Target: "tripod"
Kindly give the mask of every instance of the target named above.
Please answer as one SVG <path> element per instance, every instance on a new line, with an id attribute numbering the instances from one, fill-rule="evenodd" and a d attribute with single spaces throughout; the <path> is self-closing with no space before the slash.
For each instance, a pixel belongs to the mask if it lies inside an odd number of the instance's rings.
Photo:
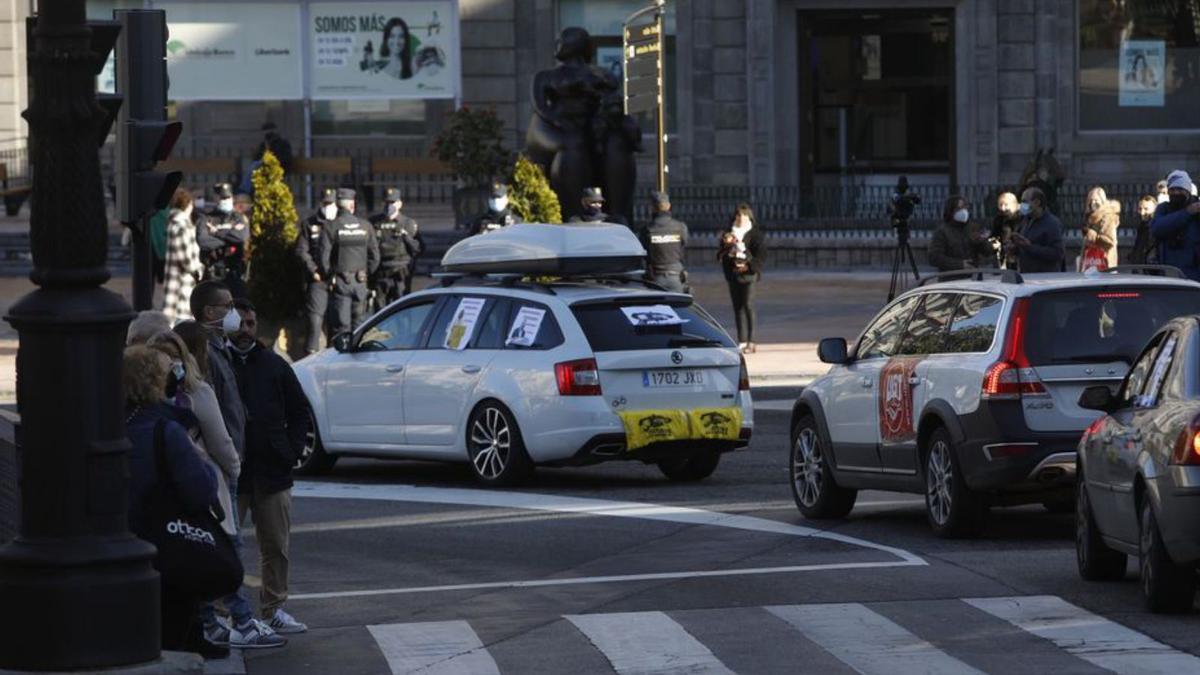
<path id="1" fill-rule="evenodd" d="M 897 244 L 894 251 L 889 290 L 887 301 L 891 302 L 902 289 L 903 268 L 906 259 L 910 266 L 915 281 L 920 281 L 918 270 L 909 242 L 909 227 L 906 219 L 894 218 L 892 223 L 897 233 Z"/>

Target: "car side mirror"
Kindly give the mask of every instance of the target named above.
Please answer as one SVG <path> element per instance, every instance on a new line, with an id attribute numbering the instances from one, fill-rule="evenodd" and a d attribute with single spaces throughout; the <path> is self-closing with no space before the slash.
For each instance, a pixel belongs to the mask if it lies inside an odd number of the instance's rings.
<path id="1" fill-rule="evenodd" d="M 348 332 L 342 332 L 335 336 L 332 341 L 332 345 L 337 352 L 344 353 L 352 351 L 352 333 Z"/>
<path id="2" fill-rule="evenodd" d="M 818 346 L 818 354 L 820 361 L 827 364 L 838 365 L 842 365 L 849 362 L 847 341 L 843 338 L 826 338 L 821 340 Z"/>
<path id="3" fill-rule="evenodd" d="M 1107 385 L 1096 385 L 1085 388 L 1080 396 L 1078 403 L 1081 408 L 1099 411 L 1107 413 L 1116 410 L 1118 406 L 1118 402 Z"/>

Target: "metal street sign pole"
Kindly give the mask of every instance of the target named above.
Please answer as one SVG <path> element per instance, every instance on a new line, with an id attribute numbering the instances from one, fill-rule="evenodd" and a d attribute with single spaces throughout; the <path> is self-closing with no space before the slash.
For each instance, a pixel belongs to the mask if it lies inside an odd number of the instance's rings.
<path id="1" fill-rule="evenodd" d="M 665 93 L 664 89 L 665 77 L 665 0 L 657 0 L 656 21 L 659 47 L 657 54 L 658 103 L 657 118 L 658 156 L 658 190 L 664 194 L 667 190 L 666 138 L 665 121 Z"/>
<path id="2" fill-rule="evenodd" d="M 667 189 L 667 175 L 669 168 L 666 161 L 665 68 L 665 0 L 655 0 L 655 4 L 631 14 L 624 23 L 622 34 L 624 110 L 626 114 L 636 114 L 653 111 L 656 117 L 657 153 L 657 188 L 664 193 Z M 652 12 L 654 16 L 654 23 L 632 24 Z"/>

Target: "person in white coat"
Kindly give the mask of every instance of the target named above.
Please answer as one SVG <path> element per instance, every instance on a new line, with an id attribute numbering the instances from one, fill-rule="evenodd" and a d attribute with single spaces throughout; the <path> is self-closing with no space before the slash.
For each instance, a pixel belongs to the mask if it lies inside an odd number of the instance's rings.
<path id="1" fill-rule="evenodd" d="M 192 290 L 203 273 L 204 269 L 196 236 L 196 228 L 192 220 L 194 205 L 191 193 L 179 187 L 171 198 L 167 229 L 163 312 L 172 324 L 192 318 L 189 303 Z"/>

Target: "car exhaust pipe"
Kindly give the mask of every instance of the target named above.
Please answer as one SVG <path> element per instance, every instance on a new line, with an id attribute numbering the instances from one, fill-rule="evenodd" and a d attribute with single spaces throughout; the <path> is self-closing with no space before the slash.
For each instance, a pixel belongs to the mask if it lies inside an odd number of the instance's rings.
<path id="1" fill-rule="evenodd" d="M 1054 466 L 1046 468 L 1039 473 L 1036 478 L 1037 482 L 1044 484 L 1056 483 L 1066 478 L 1066 472 L 1062 467 Z"/>

